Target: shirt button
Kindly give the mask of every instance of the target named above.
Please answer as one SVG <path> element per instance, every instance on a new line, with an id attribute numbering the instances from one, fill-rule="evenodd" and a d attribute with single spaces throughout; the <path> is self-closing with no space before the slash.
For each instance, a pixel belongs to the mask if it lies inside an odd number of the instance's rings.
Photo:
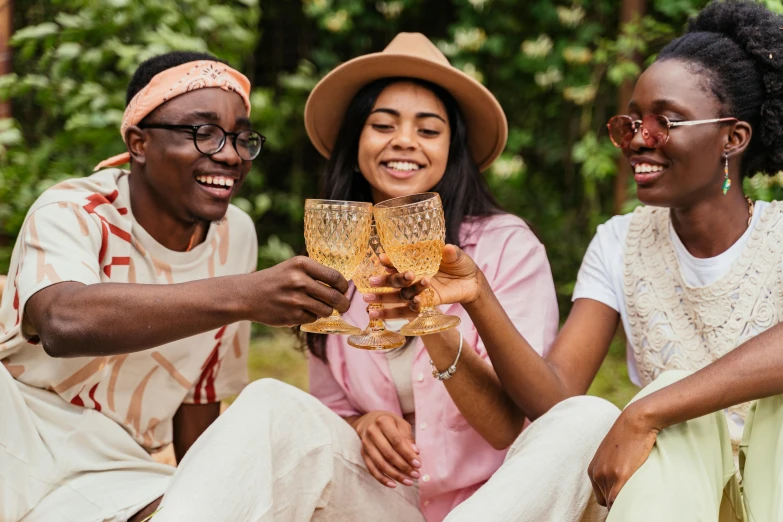
<path id="1" fill-rule="evenodd" d="M 424 501 L 423 505 L 426 507 L 427 506 L 431 503 L 429 502 L 431 501 L 428 500 Z"/>
<path id="2" fill-rule="evenodd" d="M 424 474 L 421 480 L 424 482 L 429 482 L 430 478 L 431 477 L 427 474 Z"/>
<path id="3" fill-rule="evenodd" d="M 423 373 L 419 373 L 417 376 L 417 380 L 418 382 L 422 382 L 424 380 L 424 376 Z"/>
<path id="4" fill-rule="evenodd" d="M 420 429 L 422 430 L 426 430 L 428 428 L 428 424 L 425 422 L 420 424 Z"/>

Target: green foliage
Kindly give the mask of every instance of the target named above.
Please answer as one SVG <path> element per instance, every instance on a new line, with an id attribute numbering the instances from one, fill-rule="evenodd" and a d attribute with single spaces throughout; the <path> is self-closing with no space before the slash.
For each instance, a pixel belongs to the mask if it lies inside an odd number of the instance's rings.
<path id="1" fill-rule="evenodd" d="M 87 175 L 98 161 L 124 149 L 117 130 L 124 106 L 124 91 L 132 71 L 144 58 L 172 49 L 208 50 L 246 72 L 256 86 L 252 94 L 254 126 L 268 137 L 267 146 L 235 203 L 255 218 L 261 242 L 260 266 L 268 266 L 302 249 L 302 199 L 316 194 L 323 161 L 308 142 L 302 121 L 305 99 L 317 80 L 341 62 L 358 55 L 381 50 L 398 31 L 422 31 L 431 38 L 455 65 L 484 83 L 500 100 L 509 118 L 509 143 L 501 159 L 487 173 L 488 181 L 505 208 L 528 219 L 546 245 L 565 310 L 581 258 L 596 226 L 612 215 L 618 154 L 606 138 L 605 121 L 624 108 L 617 108 L 619 86 L 634 80 L 665 43 L 682 31 L 688 16 L 706 4 L 706 0 L 649 0 L 646 15 L 621 28 L 618 19 L 622 0 L 305 0 L 259 4 L 259 0 L 157 0 L 153 2 L 125 0 L 15 0 L 14 74 L 0 78 L 0 98 L 12 98 L 15 121 L 0 121 L 0 233 L 5 234 L 5 251 L 0 251 L 0 272 L 7 266 L 9 251 L 27 208 L 42 190 L 64 177 Z M 781 197 L 781 179 L 746 180 L 746 189 L 757 198 Z M 783 10 L 782 0 L 765 0 L 772 9 Z M 626 211 L 634 206 L 632 187 L 628 187 Z"/>

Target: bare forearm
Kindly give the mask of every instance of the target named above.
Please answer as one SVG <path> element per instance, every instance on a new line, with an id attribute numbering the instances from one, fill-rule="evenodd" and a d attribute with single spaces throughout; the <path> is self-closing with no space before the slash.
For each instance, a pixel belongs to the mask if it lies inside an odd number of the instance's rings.
<path id="1" fill-rule="evenodd" d="M 478 355 L 473 347 L 463 343 L 463 350 L 457 365 L 457 370 L 450 379 L 444 381 L 445 386 L 455 404 L 470 425 L 495 448 L 504 449 L 510 445 L 522 430 L 525 416 L 505 391 L 500 381 L 490 365 Z M 455 330 L 450 330 L 443 333 L 422 337 L 429 355 L 437 370 L 444 371 L 455 361 L 459 345 L 459 333 Z"/>
<path id="2" fill-rule="evenodd" d="M 572 395 L 561 379 L 558 373 L 527 341 L 519 332 L 481 276 L 482 283 L 490 291 L 482 291 L 477 300 L 465 306 L 486 348 L 495 372 L 513 401 L 521 408 L 527 418 L 534 420 L 559 402 Z"/>
<path id="3" fill-rule="evenodd" d="M 220 327 L 246 318 L 239 296 L 243 276 L 229 276 L 171 285 L 146 285 L 105 283 L 85 286 L 78 283 L 63 283 L 44 289 L 57 294 L 47 296 L 47 306 L 38 312 L 39 317 L 30 318 L 34 330 L 40 337 L 44 347 L 51 356 L 59 357 L 94 356 L 130 353 L 158 346 Z M 33 295 L 31 302 L 39 296 Z"/>
<path id="4" fill-rule="evenodd" d="M 647 418 L 652 426 L 660 429 L 746 402 L 783 393 L 783 324 L 778 324 L 742 345 L 718 360 L 690 376 L 656 392 L 632 404 L 635 412 Z"/>

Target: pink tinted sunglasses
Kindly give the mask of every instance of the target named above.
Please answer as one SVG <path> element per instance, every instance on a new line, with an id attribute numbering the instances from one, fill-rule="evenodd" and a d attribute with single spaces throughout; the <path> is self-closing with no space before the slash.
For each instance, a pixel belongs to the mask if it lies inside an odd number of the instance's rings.
<path id="1" fill-rule="evenodd" d="M 609 119 L 607 126 L 612 143 L 619 148 L 625 148 L 629 147 L 636 133 L 641 129 L 643 141 L 650 148 L 662 148 L 668 141 L 670 128 L 684 126 L 692 126 L 711 123 L 721 123 L 739 120 L 733 117 L 702 120 L 672 122 L 665 116 L 657 114 L 650 114 L 639 120 L 635 120 L 626 115 L 617 115 Z"/>

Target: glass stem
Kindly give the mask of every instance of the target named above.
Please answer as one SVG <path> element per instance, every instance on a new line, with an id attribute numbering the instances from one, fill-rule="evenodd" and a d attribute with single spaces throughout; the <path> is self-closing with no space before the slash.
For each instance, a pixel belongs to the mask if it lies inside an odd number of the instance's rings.
<path id="1" fill-rule="evenodd" d="M 335 309 L 333 309 L 331 316 L 333 318 L 340 318 L 341 316 L 339 312 Z"/>
<path id="2" fill-rule="evenodd" d="M 385 331 L 385 325 L 383 321 L 379 318 L 374 318 L 373 319 L 371 315 L 367 329 L 374 332 L 378 332 Z M 367 306 L 368 316 L 371 310 L 379 310 L 383 309 L 383 305 L 379 303 L 372 303 Z"/>
<path id="3" fill-rule="evenodd" d="M 433 306 L 434 291 L 430 288 L 426 288 L 420 295 L 421 297 L 420 316 L 425 316 L 435 314 L 437 313 Z"/>

